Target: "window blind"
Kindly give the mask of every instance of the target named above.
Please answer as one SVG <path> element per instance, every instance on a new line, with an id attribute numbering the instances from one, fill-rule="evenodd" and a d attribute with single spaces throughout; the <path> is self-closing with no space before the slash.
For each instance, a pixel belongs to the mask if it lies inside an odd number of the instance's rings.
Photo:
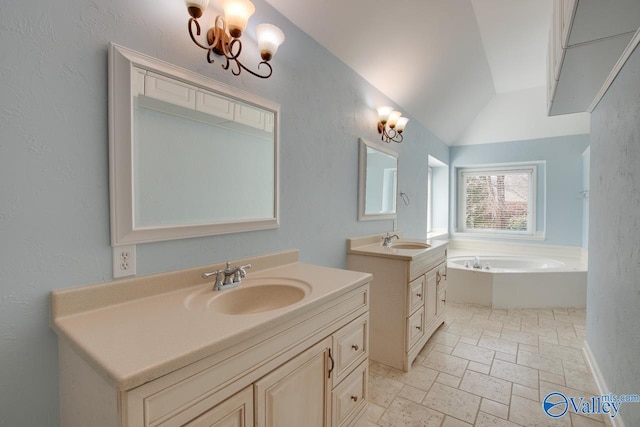
<path id="1" fill-rule="evenodd" d="M 522 232 L 532 232 L 531 203 L 532 170 L 518 170 L 516 171 L 496 171 L 466 172 L 462 173 L 464 192 L 464 229 L 469 230 L 488 230 Z"/>

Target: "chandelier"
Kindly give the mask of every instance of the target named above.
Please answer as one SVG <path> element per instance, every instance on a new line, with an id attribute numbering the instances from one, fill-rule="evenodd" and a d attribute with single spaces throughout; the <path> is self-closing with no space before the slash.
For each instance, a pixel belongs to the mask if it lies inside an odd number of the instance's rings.
<path id="1" fill-rule="evenodd" d="M 225 16 L 216 16 L 213 26 L 206 32 L 206 44 L 198 41 L 196 37 L 201 35 L 201 28 L 198 20 L 204 13 L 210 0 L 186 0 L 186 6 L 191 17 L 188 22 L 188 31 L 193 42 L 199 47 L 207 51 L 207 61 L 212 64 L 214 60 L 213 54 L 223 57 L 225 62 L 221 65 L 223 69 L 228 70 L 231 66 L 231 72 L 237 76 L 244 70 L 257 77 L 266 79 L 270 77 L 273 71 L 269 62 L 275 54 L 279 46 L 285 39 L 284 33 L 276 26 L 269 24 L 261 24 L 256 27 L 258 46 L 262 60 L 257 67 L 258 71 L 253 71 L 245 66 L 239 59 L 242 49 L 242 43 L 240 39 L 250 17 L 255 11 L 255 6 L 248 0 L 221 0 Z M 258 72 L 264 65 L 263 72 Z"/>
<path id="2" fill-rule="evenodd" d="M 381 140 L 387 143 L 393 142 L 400 143 L 404 140 L 402 134 L 409 119 L 405 117 L 401 117 L 401 113 L 392 109 L 392 107 L 385 106 L 377 109 L 378 113 L 378 120 L 377 127 L 378 131 L 381 135 Z"/>

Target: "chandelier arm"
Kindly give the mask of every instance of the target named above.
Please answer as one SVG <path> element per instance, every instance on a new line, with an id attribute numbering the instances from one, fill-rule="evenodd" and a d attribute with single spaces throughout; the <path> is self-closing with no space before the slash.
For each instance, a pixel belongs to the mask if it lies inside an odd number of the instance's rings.
<path id="1" fill-rule="evenodd" d="M 393 142 L 400 143 L 403 141 L 403 136 L 401 132 L 399 132 L 392 128 L 388 128 L 385 126 L 379 126 L 379 130 L 382 135 L 381 140 L 387 143 Z"/>
<path id="2" fill-rule="evenodd" d="M 196 28 L 196 35 L 200 36 L 201 32 L 201 28 L 199 23 L 198 22 L 195 18 L 190 18 L 188 24 L 188 28 L 189 34 L 193 42 L 199 47 L 205 50 L 211 51 L 212 47 L 215 46 L 215 42 L 213 45 L 204 45 L 199 42 L 194 35 L 192 29 L 193 24 L 195 24 Z"/>
<path id="3" fill-rule="evenodd" d="M 210 64 L 214 63 L 214 59 L 212 57 L 213 49 L 209 49 L 207 53 L 207 60 Z"/>
<path id="4" fill-rule="evenodd" d="M 240 75 L 242 70 L 244 70 L 257 77 L 266 79 L 272 75 L 273 70 L 270 64 L 266 61 L 262 61 L 257 65 L 259 70 L 264 63 L 268 69 L 267 75 L 260 74 L 246 67 L 239 59 L 239 57 L 242 51 L 242 44 L 241 40 L 237 38 L 233 38 L 228 44 L 226 48 L 225 55 L 227 62 L 223 67 L 225 70 L 229 68 L 231 60 L 235 63 L 236 67 L 231 70 L 233 74 L 237 76 Z"/>
<path id="5" fill-rule="evenodd" d="M 226 47 L 225 54 L 229 60 L 237 60 L 239 57 L 242 51 L 242 43 L 240 39 L 236 38 L 232 38 L 231 40 Z M 234 55 L 233 51 L 237 46 L 237 51 Z"/>
<path id="6" fill-rule="evenodd" d="M 230 61 L 228 57 L 224 56 L 226 62 L 224 63 L 226 64 L 222 64 L 222 68 L 225 70 L 228 70 L 230 66 Z"/>
<path id="7" fill-rule="evenodd" d="M 251 70 L 245 66 L 238 60 L 237 59 L 235 60 L 240 69 L 241 68 L 254 76 L 265 79 L 270 77 L 272 74 L 273 70 L 271 65 L 266 61 L 262 61 L 258 64 L 258 68 L 259 70 L 262 65 L 266 65 L 268 69 L 268 73 L 265 75 L 258 74 L 258 73 Z M 239 75 L 240 71 L 239 73 L 235 75 Z"/>

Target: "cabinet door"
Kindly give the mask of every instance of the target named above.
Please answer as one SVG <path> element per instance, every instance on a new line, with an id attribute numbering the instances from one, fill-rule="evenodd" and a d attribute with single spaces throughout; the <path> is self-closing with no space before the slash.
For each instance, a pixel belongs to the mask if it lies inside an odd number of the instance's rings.
<path id="1" fill-rule="evenodd" d="M 246 388 L 185 425 L 185 427 L 249 427 L 254 426 L 253 399 L 253 387 L 250 386 Z"/>
<path id="2" fill-rule="evenodd" d="M 260 427 L 276 427 L 291 426 L 322 427 L 330 425 L 330 372 L 329 367 L 333 363 L 329 361 L 331 342 L 330 337 L 310 348 L 267 375 L 255 383 L 256 413 L 256 425 Z"/>
<path id="3" fill-rule="evenodd" d="M 425 326 L 429 324 L 436 316 L 437 299 L 437 294 L 438 278 L 439 274 L 438 272 L 438 268 L 435 268 L 426 273 L 426 296 L 425 307 L 426 309 Z"/>

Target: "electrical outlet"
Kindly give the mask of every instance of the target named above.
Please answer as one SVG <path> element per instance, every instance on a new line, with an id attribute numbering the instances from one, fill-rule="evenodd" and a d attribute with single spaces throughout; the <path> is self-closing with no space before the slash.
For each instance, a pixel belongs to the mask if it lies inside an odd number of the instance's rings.
<path id="1" fill-rule="evenodd" d="M 112 258 L 113 262 L 113 278 L 118 278 L 136 275 L 136 245 L 128 245 L 126 246 L 121 246 L 113 247 L 113 254 Z"/>
<path id="2" fill-rule="evenodd" d="M 397 219 L 394 219 L 393 222 L 393 231 L 397 231 Z"/>

